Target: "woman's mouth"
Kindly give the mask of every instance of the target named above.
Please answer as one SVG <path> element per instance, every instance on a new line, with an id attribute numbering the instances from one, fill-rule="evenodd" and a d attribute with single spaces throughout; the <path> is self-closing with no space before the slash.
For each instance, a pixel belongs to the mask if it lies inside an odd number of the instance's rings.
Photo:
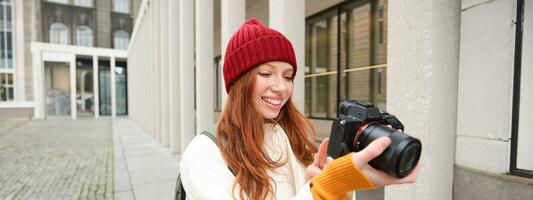
<path id="1" fill-rule="evenodd" d="M 280 105 L 281 105 L 282 100 L 280 99 L 276 99 L 272 98 L 262 97 L 262 100 L 268 104 L 273 106 L 278 107 Z"/>

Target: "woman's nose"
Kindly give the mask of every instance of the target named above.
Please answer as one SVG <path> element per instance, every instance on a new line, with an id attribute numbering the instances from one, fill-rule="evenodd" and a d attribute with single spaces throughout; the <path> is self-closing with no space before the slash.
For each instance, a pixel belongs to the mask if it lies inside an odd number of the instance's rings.
<path id="1" fill-rule="evenodd" d="M 274 81 L 272 87 L 273 91 L 280 92 L 285 92 L 287 89 L 289 87 L 287 82 L 283 76 L 279 76 L 281 77 L 276 77 Z"/>

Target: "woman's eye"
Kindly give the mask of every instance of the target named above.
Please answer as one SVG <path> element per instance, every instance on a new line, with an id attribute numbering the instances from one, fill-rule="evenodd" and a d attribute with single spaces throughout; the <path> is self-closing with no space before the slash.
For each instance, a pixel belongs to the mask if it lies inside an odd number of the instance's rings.
<path id="1" fill-rule="evenodd" d="M 259 73 L 259 75 L 263 77 L 267 77 L 271 75 L 270 73 Z"/>
<path id="2" fill-rule="evenodd" d="M 289 81 L 292 81 L 292 76 L 284 76 L 284 80 L 285 79 Z"/>

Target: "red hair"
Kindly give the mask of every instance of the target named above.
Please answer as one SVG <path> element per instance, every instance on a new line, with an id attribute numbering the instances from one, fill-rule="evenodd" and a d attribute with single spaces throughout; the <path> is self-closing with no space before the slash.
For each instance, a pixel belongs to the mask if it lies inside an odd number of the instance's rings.
<path id="1" fill-rule="evenodd" d="M 225 109 L 222 113 L 217 128 L 217 143 L 222 155 L 230 169 L 232 169 L 235 175 L 235 180 L 232 191 L 234 191 L 237 184 L 241 187 L 239 195 L 242 200 L 246 196 L 250 199 L 265 199 L 269 193 L 273 193 L 274 189 L 270 182 L 271 178 L 267 175 L 267 170 L 277 168 L 283 165 L 285 161 L 279 162 L 271 159 L 263 148 L 264 138 L 264 123 L 268 122 L 273 120 L 264 119 L 254 106 L 251 96 L 257 74 L 256 68 L 246 73 L 234 82 L 230 89 Z M 318 150 L 314 144 L 316 133 L 314 127 L 305 116 L 300 113 L 290 99 L 282 108 L 279 114 L 273 121 L 282 127 L 289 139 L 292 150 L 299 161 L 306 166 L 313 162 L 313 154 Z"/>

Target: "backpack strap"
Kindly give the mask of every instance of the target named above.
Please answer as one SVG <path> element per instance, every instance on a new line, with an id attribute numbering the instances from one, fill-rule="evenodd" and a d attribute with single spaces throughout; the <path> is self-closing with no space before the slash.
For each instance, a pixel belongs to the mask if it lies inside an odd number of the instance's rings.
<path id="1" fill-rule="evenodd" d="M 216 143 L 216 137 L 213 133 L 206 131 L 201 132 L 202 135 L 205 135 L 209 137 L 212 141 Z"/>
<path id="2" fill-rule="evenodd" d="M 216 144 L 217 144 L 216 139 L 216 135 L 211 132 L 207 131 L 204 131 L 200 133 L 202 134 L 200 135 L 204 135 L 208 137 Z M 231 174 L 235 175 L 235 173 L 228 165 L 228 169 L 233 173 Z M 223 147 L 227 146 L 226 145 L 226 141 L 223 141 Z"/>

